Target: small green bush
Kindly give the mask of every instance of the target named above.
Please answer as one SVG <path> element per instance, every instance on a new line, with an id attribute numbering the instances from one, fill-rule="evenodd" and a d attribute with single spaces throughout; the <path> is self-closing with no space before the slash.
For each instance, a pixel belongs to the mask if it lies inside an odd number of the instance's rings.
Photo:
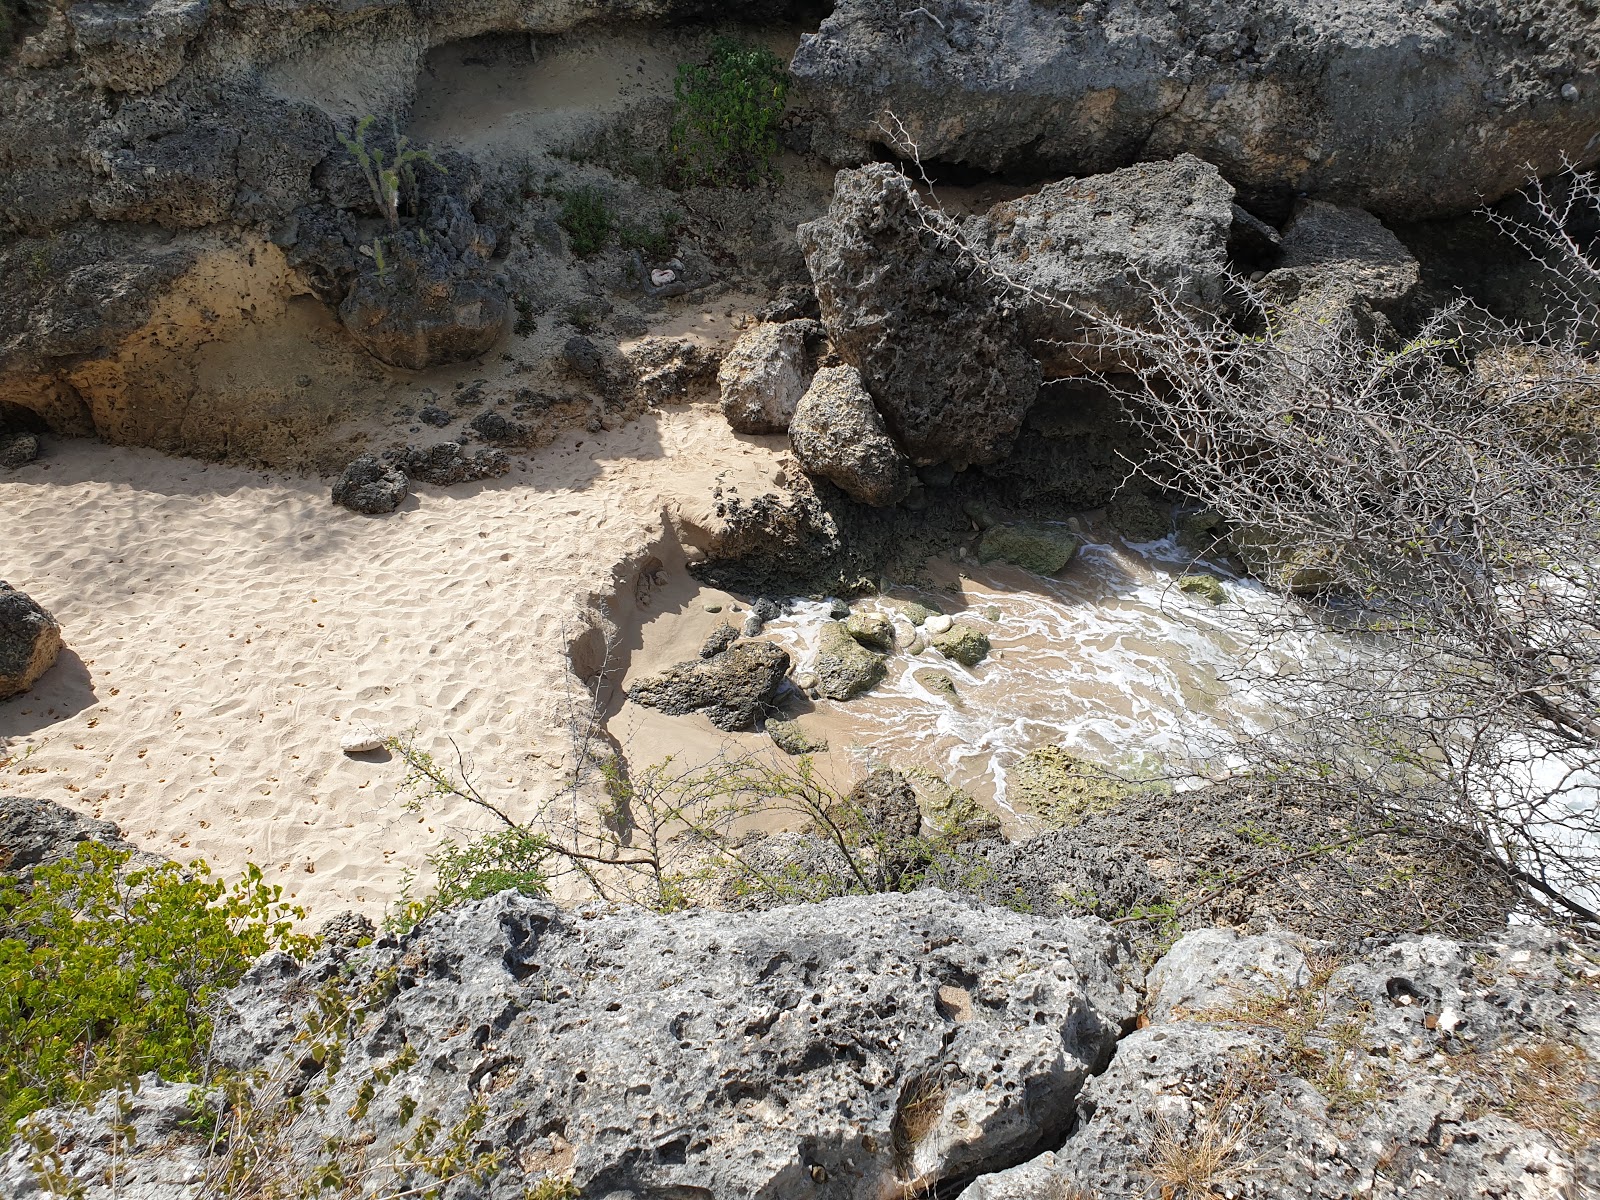
<path id="1" fill-rule="evenodd" d="M 169 1080 L 194 1079 L 212 1028 L 207 1006 L 218 992 L 233 985 L 256 958 L 274 948 L 302 958 L 317 948 L 316 939 L 293 933 L 293 922 L 306 914 L 281 901 L 281 888 L 267 885 L 254 865 L 232 886 L 212 877 L 204 861 L 184 869 L 173 863 L 123 872 L 129 853 L 90 842 L 80 846 L 71 860 L 36 870 L 31 886 L 0 874 L 0 1146 L 9 1142 L 16 1120 L 55 1102 L 84 1103 L 153 1069 Z"/>
<path id="2" fill-rule="evenodd" d="M 563 193 L 563 204 L 558 222 L 569 234 L 573 251 L 581 257 L 587 257 L 603 247 L 615 225 L 614 215 L 603 193 L 596 187 L 582 187 Z"/>
<path id="3" fill-rule="evenodd" d="M 777 130 L 787 96 L 788 82 L 782 61 L 765 48 L 721 36 L 713 42 L 709 63 L 680 65 L 675 83 L 675 103 L 671 133 L 671 150 L 681 182 L 690 185 L 751 185 L 768 176 L 778 149 Z"/>
<path id="4" fill-rule="evenodd" d="M 513 889 L 530 896 L 544 896 L 548 891 L 544 864 L 550 853 L 547 839 L 519 826 L 514 826 L 461 845 L 448 840 L 428 859 L 438 878 L 435 891 L 423 900 L 409 898 L 410 878 L 402 888 L 401 908 L 385 922 L 395 932 L 406 932 L 434 912 Z"/>
<path id="5" fill-rule="evenodd" d="M 669 210 L 656 214 L 652 222 L 640 224 L 624 223 L 619 230 L 619 242 L 624 249 L 640 251 L 651 259 L 662 260 L 670 257 L 675 247 L 678 230 L 682 223 L 682 215 L 674 211 Z"/>

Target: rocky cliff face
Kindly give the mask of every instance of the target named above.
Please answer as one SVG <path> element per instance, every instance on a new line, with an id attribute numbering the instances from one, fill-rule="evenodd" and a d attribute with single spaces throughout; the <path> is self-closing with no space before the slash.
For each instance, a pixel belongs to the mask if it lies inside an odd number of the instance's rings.
<path id="1" fill-rule="evenodd" d="M 1145 978 L 1106 923 L 1026 916 L 926 891 L 748 913 L 563 910 L 510 893 L 440 914 L 405 937 L 362 950 L 328 949 L 301 969 L 282 957 L 265 958 L 226 999 L 215 1048 L 222 1064 L 261 1074 L 252 1131 L 277 1183 L 300 1184 L 330 1155 L 362 1186 L 424 1186 L 426 1161 L 463 1170 L 444 1191 L 455 1197 L 582 1196 L 624 1200 L 955 1195 L 991 1200 L 1080 1195 L 1429 1196 L 1575 1197 L 1600 1181 L 1600 967 L 1592 951 L 1534 927 L 1469 945 L 1425 937 L 1378 945 L 1340 962 L 1292 938 L 1208 929 L 1189 934 Z M 53 1130 L 53 1159 L 21 1140 L 0 1166 L 0 1185 L 17 1198 L 47 1195 L 41 1163 L 52 1164 L 88 1195 L 160 1200 L 220 1194 L 231 1151 L 227 1129 L 213 1145 L 193 1131 L 194 1093 L 149 1077 L 135 1098 L 40 1115 L 34 1130 Z M 477 1178 L 462 1169 L 467 1161 L 496 1163 Z"/>
<path id="2" fill-rule="evenodd" d="M 1582 165 L 1600 157 L 1600 13 L 1581 0 L 1331 5 L 1308 0 L 1275 0 L 1246 7 L 1217 0 L 1107 0 L 1103 3 L 940 0 L 914 6 L 891 0 L 844 0 L 795 56 L 794 70 L 810 104 L 825 114 L 830 148 L 844 160 L 874 144 L 919 152 L 923 159 L 1047 177 L 1095 173 L 1188 151 L 1213 162 L 1253 202 L 1279 207 L 1299 193 L 1359 206 L 1408 219 L 1465 212 L 1561 167 L 1563 155 Z"/>

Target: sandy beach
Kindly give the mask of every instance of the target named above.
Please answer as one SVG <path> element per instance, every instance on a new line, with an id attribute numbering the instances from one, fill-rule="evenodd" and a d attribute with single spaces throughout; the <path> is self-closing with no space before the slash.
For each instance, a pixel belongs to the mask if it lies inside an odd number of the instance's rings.
<path id="1" fill-rule="evenodd" d="M 389 518 L 362 518 L 329 504 L 326 480 L 234 468 L 89 442 L 53 440 L 44 458 L 0 481 L 0 527 L 6 531 L 2 574 L 57 615 L 69 649 L 34 690 L 0 706 L 0 793 L 43 797 L 114 820 L 143 848 L 181 859 L 203 857 L 227 874 L 253 860 L 316 918 L 349 906 L 377 917 L 440 840 L 487 827 L 485 814 L 462 804 L 409 812 L 399 788 L 404 767 L 385 752 L 346 756 L 339 742 L 355 723 L 392 735 L 415 729 L 419 743 L 443 754 L 457 744 L 485 788 L 522 818 L 563 785 L 571 717 L 590 701 L 568 667 L 567 642 L 596 620 L 624 630 L 653 604 L 651 578 L 665 571 L 671 594 L 693 594 L 669 524 L 701 522 L 717 475 L 764 487 L 779 458 L 761 439 L 738 439 L 713 408 L 655 412 L 612 433 L 566 435 L 498 480 L 448 490 L 423 487 Z"/>

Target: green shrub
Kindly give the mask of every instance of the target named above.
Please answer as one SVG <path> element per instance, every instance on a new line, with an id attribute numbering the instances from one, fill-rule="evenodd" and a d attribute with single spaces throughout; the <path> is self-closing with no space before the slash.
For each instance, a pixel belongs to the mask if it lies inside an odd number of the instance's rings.
<path id="1" fill-rule="evenodd" d="M 682 215 L 674 211 L 669 210 L 656 214 L 652 222 L 642 224 L 624 223 L 619 230 L 619 242 L 624 249 L 640 251 L 651 259 L 662 260 L 670 257 L 675 247 L 678 230 L 682 223 Z"/>
<path id="2" fill-rule="evenodd" d="M 558 222 L 569 234 L 573 251 L 580 256 L 586 257 L 601 249 L 612 232 L 615 222 L 614 215 L 603 193 L 596 187 L 582 187 L 563 193 L 563 204 Z"/>
<path id="3" fill-rule="evenodd" d="M 788 83 L 782 62 L 767 49 L 721 36 L 713 42 L 709 63 L 680 65 L 675 83 L 675 103 L 671 133 L 671 150 L 682 183 L 721 186 L 754 184 L 768 175 L 778 149 L 777 130 L 787 95 Z"/>
<path id="4" fill-rule="evenodd" d="M 302 958 L 316 948 L 316 939 L 294 934 L 292 922 L 305 912 L 282 902 L 280 887 L 267 885 L 253 864 L 233 886 L 212 878 L 206 864 L 196 860 L 185 869 L 172 862 L 122 873 L 129 854 L 93 842 L 81 845 L 71 860 L 37 870 L 30 888 L 12 876 L 0 876 L 0 1146 L 8 1143 L 15 1121 L 54 1102 L 84 1103 L 153 1069 L 169 1080 L 194 1079 L 210 1033 L 209 1003 L 218 992 L 234 985 L 254 959 L 274 948 Z"/>
<path id="5" fill-rule="evenodd" d="M 409 898 L 410 879 L 403 885 L 400 911 L 387 919 L 387 926 L 397 932 L 407 932 L 428 915 L 456 904 L 481 899 L 512 888 L 528 896 L 545 896 L 548 890 L 544 864 L 550 852 L 547 839 L 518 825 L 461 845 L 447 839 L 428 860 L 437 873 L 435 892 L 420 900 Z"/>

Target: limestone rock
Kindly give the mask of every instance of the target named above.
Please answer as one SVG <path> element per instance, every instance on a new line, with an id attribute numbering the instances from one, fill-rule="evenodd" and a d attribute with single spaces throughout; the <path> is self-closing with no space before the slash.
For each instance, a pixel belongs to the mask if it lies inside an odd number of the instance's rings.
<path id="1" fill-rule="evenodd" d="M 350 754 L 370 753 L 384 747 L 385 736 L 367 724 L 352 724 L 341 739 L 340 748 L 343 753 Z"/>
<path id="2" fill-rule="evenodd" d="M 74 44 L 88 74 L 96 83 L 113 91 L 140 92 L 155 89 L 175 78 L 183 67 L 185 48 L 203 28 L 210 9 L 209 0 L 134 0 L 130 2 L 90 0 L 65 7 Z"/>
<path id="3" fill-rule="evenodd" d="M 28 691 L 55 662 L 62 647 L 60 627 L 53 617 L 28 595 L 0 580 L 0 700 Z"/>
<path id="4" fill-rule="evenodd" d="M 687 402 L 700 390 L 716 386 L 722 354 L 714 348 L 691 338 L 653 336 L 642 339 L 624 351 L 624 361 L 633 379 L 636 395 L 642 404 L 653 407 Z"/>
<path id="5" fill-rule="evenodd" d="M 715 629 L 707 636 L 699 650 L 699 656 L 703 659 L 710 659 L 728 649 L 738 640 L 739 632 L 725 622 Z"/>
<path id="6" fill-rule="evenodd" d="M 1129 490 L 1118 495 L 1108 507 L 1108 517 L 1113 527 L 1123 538 L 1136 543 L 1154 542 L 1166 537 L 1172 530 L 1171 507 L 1158 504 L 1142 491 Z"/>
<path id="7" fill-rule="evenodd" d="M 1330 7 L 1312 0 L 1268 0 L 1247 10 L 1220 0 L 1113 0 L 1088 6 L 1006 0 L 978 5 L 942 1 L 909 11 L 895 0 L 840 0 L 815 36 L 803 40 L 791 63 L 801 103 L 820 112 L 833 142 L 861 159 L 893 129 L 928 162 L 960 163 L 990 171 L 1084 175 L 1190 152 L 1218 165 L 1222 174 L 1254 200 L 1269 203 L 1303 192 L 1410 219 L 1468 212 L 1572 161 L 1594 162 L 1593 130 L 1600 125 L 1600 88 L 1573 86 L 1573 100 L 1563 100 L 1565 84 L 1593 75 L 1589 55 L 1600 39 L 1600 12 L 1580 4 L 1497 5 L 1484 9 L 1401 8 L 1375 2 Z M 1501 154 L 1474 154 L 1476 146 L 1499 146 Z"/>
<path id="8" fill-rule="evenodd" d="M 995 461 L 1006 453 L 1039 388 L 1039 366 L 1017 342 L 1012 305 L 924 226 L 908 179 L 888 165 L 839 172 L 828 215 L 800 226 L 797 234 L 816 288 L 823 320 L 837 353 L 859 372 L 861 381 L 900 449 L 919 464 L 948 461 L 958 466 Z"/>
<path id="9" fill-rule="evenodd" d="M 720 729 L 731 731 L 749 728 L 772 706 L 790 668 L 790 658 L 786 651 L 768 641 L 739 642 L 706 658 L 699 658 L 675 665 L 660 674 L 637 682 L 628 692 L 630 700 L 675 716 L 701 711 Z"/>
<path id="10" fill-rule="evenodd" d="M 420 259 L 403 259 L 381 280 L 375 271 L 362 274 L 337 311 L 346 330 L 368 353 L 390 365 L 415 370 L 467 360 L 488 352 L 510 328 L 511 306 L 503 287 L 483 275 L 464 271 L 449 262 L 430 256 Z"/>
<path id="11" fill-rule="evenodd" d="M 988 656 L 991 648 L 988 636 L 970 625 L 956 624 L 941 633 L 934 634 L 929 643 L 947 658 L 969 668 L 976 666 Z"/>
<path id="12" fill-rule="evenodd" d="M 1180 576 L 1177 582 L 1178 589 L 1184 593 L 1200 597 L 1215 605 L 1227 603 L 1228 595 L 1223 583 L 1215 576 L 1205 573 L 1193 573 Z"/>
<path id="13" fill-rule="evenodd" d="M 15 470 L 35 460 L 39 452 L 39 442 L 37 436 L 30 433 L 4 434 L 0 432 L 0 469 Z"/>
<path id="14" fill-rule="evenodd" d="M 798 720 L 781 720 L 769 718 L 765 723 L 765 729 L 778 748 L 791 755 L 801 755 L 824 752 L 829 748 L 826 739 L 814 734 Z"/>
<path id="15" fill-rule="evenodd" d="M 718 371 L 722 409 L 732 428 L 740 433 L 765 434 L 786 432 L 811 376 L 808 360 L 807 341 L 822 331 L 815 321 L 801 321 L 761 324 L 745 332 L 724 357 Z"/>
<path id="16" fill-rule="evenodd" d="M 879 768 L 872 771 L 855 785 L 847 799 L 860 810 L 866 826 L 873 834 L 887 842 L 902 841 L 914 838 L 921 832 L 922 816 L 915 790 L 906 776 L 891 768 Z"/>
<path id="17" fill-rule="evenodd" d="M 1008 775 L 1008 790 L 1013 801 L 1032 810 L 1051 824 L 1072 825 L 1088 816 L 1115 809 L 1134 789 L 1097 765 L 1053 744 L 1032 749 Z"/>
<path id="18" fill-rule="evenodd" d="M 0 796 L 0 871 L 19 872 L 72 857 L 78 844 L 85 841 L 100 842 L 114 849 L 133 851 L 134 847 L 123 839 L 117 826 L 111 822 L 92 818 L 48 801 L 15 796 Z"/>
<path id="19" fill-rule="evenodd" d="M 759 913 L 684 912 L 665 917 L 633 908 L 584 918 L 512 892 L 447 911 L 393 945 L 368 952 L 361 973 L 398 972 L 398 987 L 381 995 L 348 1051 L 329 1106 L 298 1130 L 315 1149 L 326 1135 L 373 1128 L 375 1160 L 410 1133 L 392 1115 L 401 1096 L 413 1095 L 449 1129 L 475 1098 L 489 1107 L 479 1139 L 522 1163 L 562 1162 L 561 1172 L 585 1195 L 783 1196 L 800 1193 L 851 1200 L 898 1193 L 908 1175 L 933 1185 L 1020 1160 L 1062 1137 L 1082 1082 L 1103 1065 L 1136 1004 L 1135 977 L 1107 926 L 975 908 L 937 891 L 913 895 L 862 896 Z M 318 970 L 262 963 L 229 995 L 218 1025 L 218 1055 L 229 1067 L 248 1068 L 299 1053 L 283 1035 L 317 986 Z M 358 1088 L 402 1046 L 415 1047 L 414 1063 L 374 1096 L 364 1127 L 347 1116 Z M 506 1178 L 508 1197 L 537 1175 Z M 473 1039 L 481 1029 L 494 1030 L 490 1045 Z"/>
<path id="20" fill-rule="evenodd" d="M 1211 928 L 1186 933 L 1152 969 L 1146 980 L 1147 1011 L 1152 1021 L 1178 1020 L 1237 1007 L 1250 994 L 1283 994 L 1308 985 L 1312 978 L 1303 947 L 1287 936 L 1272 933 L 1243 936 L 1230 929 Z"/>
<path id="21" fill-rule="evenodd" d="M 814 670 L 817 677 L 817 691 L 822 697 L 842 701 L 851 699 L 868 691 L 882 681 L 886 674 L 885 656 L 868 649 L 852 638 L 842 621 L 824 624 L 819 635 L 819 645 Z"/>
<path id="22" fill-rule="evenodd" d="M 1040 575 L 1051 576 L 1062 570 L 1077 553 L 1079 541 L 1066 527 L 1038 522 L 1016 522 L 992 526 L 984 532 L 977 545 L 977 555 L 980 563 L 1002 562 L 1011 564 Z"/>
<path id="23" fill-rule="evenodd" d="M 931 636 L 941 634 L 949 630 L 955 622 L 949 614 L 935 613 L 925 619 L 922 625 L 923 632 Z"/>
<path id="24" fill-rule="evenodd" d="M 895 642 L 894 622 L 887 615 L 876 612 L 854 612 L 845 620 L 845 629 L 854 639 L 870 650 L 886 653 L 893 649 Z"/>
<path id="25" fill-rule="evenodd" d="M 404 472 L 385 464 L 374 455 L 365 454 L 350 462 L 332 488 L 332 501 L 356 513 L 375 515 L 394 511 L 409 493 L 409 482 Z"/>
<path id="26" fill-rule="evenodd" d="M 510 458 L 499 449 L 482 449 L 469 456 L 460 442 L 446 441 L 427 447 L 409 447 L 397 452 L 386 452 L 385 458 L 410 478 L 438 486 L 447 486 L 502 476 L 510 470 Z"/>
<path id="27" fill-rule="evenodd" d="M 844 366 L 822 368 L 799 401 L 788 430 L 797 461 L 808 473 L 828 479 L 858 502 L 880 507 L 900 503 L 911 491 L 913 478 L 909 463 L 888 434 L 856 368 Z"/>

